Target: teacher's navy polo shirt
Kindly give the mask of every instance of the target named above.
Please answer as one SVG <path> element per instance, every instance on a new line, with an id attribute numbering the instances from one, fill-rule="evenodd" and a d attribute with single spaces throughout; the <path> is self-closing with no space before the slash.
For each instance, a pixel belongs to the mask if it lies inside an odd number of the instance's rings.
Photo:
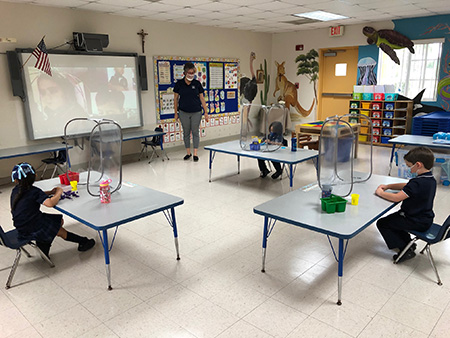
<path id="1" fill-rule="evenodd" d="M 179 98 L 178 107 L 180 111 L 191 113 L 202 111 L 202 107 L 199 95 L 205 92 L 199 80 L 193 79 L 189 85 L 185 81 L 185 77 L 175 83 L 174 90 L 175 93 L 179 94 Z"/>
<path id="2" fill-rule="evenodd" d="M 415 178 L 410 179 L 403 189 L 404 193 L 409 197 L 402 202 L 401 209 L 407 218 L 421 224 L 426 224 L 431 226 L 434 218 L 433 203 L 436 191 L 436 181 L 431 171 L 419 175 Z"/>

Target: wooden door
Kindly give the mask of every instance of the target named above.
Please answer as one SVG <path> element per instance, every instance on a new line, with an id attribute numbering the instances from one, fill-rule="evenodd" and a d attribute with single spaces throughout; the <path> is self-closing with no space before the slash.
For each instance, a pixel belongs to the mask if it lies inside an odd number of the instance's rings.
<path id="1" fill-rule="evenodd" d="M 341 48 L 319 49 L 319 84 L 318 89 L 319 93 L 318 119 L 323 120 L 327 117 L 337 115 L 343 115 L 349 113 L 349 102 L 353 90 L 353 86 L 356 85 L 357 79 L 358 47 L 343 47 Z M 344 73 L 343 68 L 346 69 Z"/>

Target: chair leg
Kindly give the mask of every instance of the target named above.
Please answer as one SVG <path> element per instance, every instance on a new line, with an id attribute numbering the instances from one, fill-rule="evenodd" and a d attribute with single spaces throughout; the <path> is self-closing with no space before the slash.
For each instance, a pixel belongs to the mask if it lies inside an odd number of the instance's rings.
<path id="1" fill-rule="evenodd" d="M 12 281 L 16 271 L 18 265 L 21 257 L 21 250 L 20 248 L 16 250 L 16 256 L 8 278 L 6 285 L 6 289 L 9 289 L 11 286 Z"/>
<path id="2" fill-rule="evenodd" d="M 58 167 L 57 166 L 56 164 L 52 173 L 51 178 L 53 178 L 56 172 Z"/>
<path id="3" fill-rule="evenodd" d="M 30 257 L 28 258 L 32 257 L 30 253 L 24 248 L 22 246 L 21 251 L 22 249 L 23 253 L 24 251 L 27 256 L 28 257 Z"/>
<path id="4" fill-rule="evenodd" d="M 140 153 L 139 156 L 138 160 L 140 161 L 141 158 L 144 151 L 145 149 L 147 155 L 147 147 L 145 144 L 142 148 Z M 147 156 L 148 158 L 148 155 Z"/>
<path id="5" fill-rule="evenodd" d="M 398 262 L 402 257 L 408 250 L 418 239 L 419 238 L 414 238 L 414 239 L 410 241 L 407 245 L 398 255 L 397 259 L 395 259 L 393 263 L 395 264 L 399 263 Z"/>
<path id="6" fill-rule="evenodd" d="M 438 285 L 442 285 L 442 283 L 436 267 L 431 251 L 429 243 L 428 245 L 427 243 L 426 248 L 427 254 L 430 262 L 435 273 L 437 278 L 437 283 Z"/>
<path id="7" fill-rule="evenodd" d="M 40 178 L 42 179 L 44 176 L 48 166 L 48 164 L 45 164 L 45 166 Z"/>
<path id="8" fill-rule="evenodd" d="M 30 243 L 31 246 L 36 249 L 36 250 L 39 254 L 43 260 L 47 262 L 51 268 L 55 267 L 54 263 L 43 253 L 35 243 Z"/>

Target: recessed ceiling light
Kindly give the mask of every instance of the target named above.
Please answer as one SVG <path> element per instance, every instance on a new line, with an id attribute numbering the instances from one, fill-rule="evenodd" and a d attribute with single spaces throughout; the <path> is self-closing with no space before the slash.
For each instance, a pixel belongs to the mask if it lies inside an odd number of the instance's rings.
<path id="1" fill-rule="evenodd" d="M 342 19 L 348 19 L 349 17 L 344 16 L 327 12 L 321 11 L 313 11 L 315 12 L 311 12 L 296 14 L 294 14 L 294 16 L 301 17 L 318 20 L 321 21 L 328 21 Z"/>

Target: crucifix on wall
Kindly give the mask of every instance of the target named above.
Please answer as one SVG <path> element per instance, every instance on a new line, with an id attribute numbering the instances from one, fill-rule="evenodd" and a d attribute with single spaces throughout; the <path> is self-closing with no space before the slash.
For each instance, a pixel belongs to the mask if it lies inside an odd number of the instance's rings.
<path id="1" fill-rule="evenodd" d="M 140 32 L 137 33 L 137 35 L 140 35 L 142 40 L 142 53 L 145 53 L 145 48 L 144 50 L 145 42 L 145 36 L 149 34 L 145 32 L 144 29 L 141 29 Z"/>

